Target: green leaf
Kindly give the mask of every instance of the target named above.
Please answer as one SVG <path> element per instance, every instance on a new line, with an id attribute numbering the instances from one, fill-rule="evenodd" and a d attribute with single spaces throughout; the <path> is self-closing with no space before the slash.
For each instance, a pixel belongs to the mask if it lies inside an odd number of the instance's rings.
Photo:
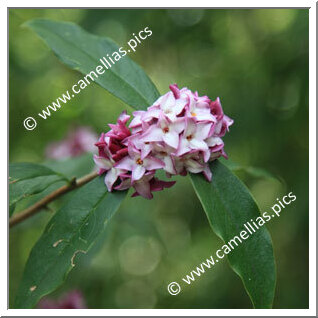
<path id="1" fill-rule="evenodd" d="M 252 219 L 255 221 L 261 214 L 252 196 L 248 190 L 238 178 L 226 167 L 217 160 L 210 164 L 213 176 L 211 183 L 207 182 L 201 174 L 191 174 L 192 183 L 207 216 L 210 224 L 215 233 L 226 243 L 230 241 L 235 236 L 239 236 L 240 231 L 245 230 L 244 224 Z M 275 263 L 270 235 L 264 225 L 252 235 L 237 246 L 228 256 L 229 262 L 234 271 L 241 277 L 246 290 L 250 297 L 255 308 L 271 308 L 274 296 L 276 277 Z"/>
<path id="2" fill-rule="evenodd" d="M 79 178 L 93 171 L 94 168 L 93 155 L 92 153 L 87 153 L 77 157 L 59 160 L 52 160 L 44 162 L 42 164 L 58 173 L 63 175 L 70 180 L 74 178 Z M 15 212 L 17 212 L 27 208 L 40 200 L 65 184 L 65 180 L 60 182 L 57 182 L 51 185 L 41 192 L 33 195 L 25 199 L 20 201 L 15 208 Z M 68 193 L 59 199 L 60 203 L 68 199 L 72 193 Z M 10 208 L 10 216 L 14 213 L 14 207 Z"/>
<path id="3" fill-rule="evenodd" d="M 14 204 L 10 205 L 9 206 L 9 217 L 11 217 L 13 215 L 16 205 Z"/>
<path id="4" fill-rule="evenodd" d="M 12 215 L 14 209 L 14 205 L 18 202 L 33 195 L 37 194 L 43 191 L 53 184 L 57 182 L 64 181 L 69 181 L 66 177 L 61 174 L 54 171 L 49 168 L 39 164 L 29 163 L 15 163 L 9 165 L 9 210 Z"/>
<path id="5" fill-rule="evenodd" d="M 93 159 L 93 153 L 86 153 L 76 157 L 63 159 L 59 160 L 48 160 L 42 164 L 64 175 L 68 178 L 71 179 L 75 177 L 79 178 L 93 171 L 95 165 Z"/>
<path id="6" fill-rule="evenodd" d="M 90 34 L 75 24 L 67 22 L 60 22 L 43 19 L 35 19 L 25 23 L 42 38 L 62 62 L 73 69 L 77 70 L 85 75 L 94 70 L 96 74 L 96 67 L 101 64 L 100 59 L 109 56 L 114 52 L 119 52 L 119 46 L 108 38 Z M 129 58 L 127 54 L 119 60 L 110 68 L 98 77 L 95 81 L 101 86 L 128 104 L 137 109 L 142 109 L 150 105 L 159 97 L 159 93 L 149 78 L 141 68 Z"/>
<path id="7" fill-rule="evenodd" d="M 244 171 L 245 172 L 252 177 L 259 178 L 273 179 L 278 180 L 278 178 L 268 171 L 262 168 L 249 166 L 242 165 L 232 161 L 228 159 L 221 158 L 218 160 L 232 171 L 236 172 L 240 171 Z"/>
<path id="8" fill-rule="evenodd" d="M 33 308 L 41 297 L 51 292 L 61 285 L 72 268 L 76 266 L 79 258 L 85 255 L 98 237 L 103 231 L 108 221 L 118 209 L 121 203 L 126 196 L 126 192 L 120 191 L 112 193 L 108 193 L 103 181 L 103 177 L 98 177 L 78 190 L 74 195 L 52 218 L 41 237 L 33 248 L 28 259 L 15 302 L 15 308 Z"/>

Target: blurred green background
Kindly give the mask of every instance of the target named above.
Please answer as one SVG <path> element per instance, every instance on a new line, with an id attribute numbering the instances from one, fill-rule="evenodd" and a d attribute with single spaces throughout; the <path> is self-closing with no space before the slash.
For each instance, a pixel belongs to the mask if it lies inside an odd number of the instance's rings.
<path id="1" fill-rule="evenodd" d="M 79 80 L 81 75 L 61 64 L 49 48 L 30 30 L 22 26 L 24 22 L 37 17 L 74 22 L 92 33 L 110 37 L 122 46 L 138 31 L 148 26 L 154 33 L 129 56 L 140 64 L 162 93 L 167 92 L 169 84 L 176 82 L 181 87 L 186 86 L 212 98 L 220 97 L 225 113 L 235 120 L 230 133 L 225 137 L 226 145 L 225 149 L 231 160 L 240 164 L 264 168 L 276 175 L 277 179 L 255 178 L 241 171 L 240 176 L 253 193 L 262 211 L 268 210 L 276 200 L 291 191 L 297 196 L 297 200 L 285 209 L 280 217 L 271 221 L 268 225 L 273 241 L 277 265 L 277 284 L 274 308 L 308 308 L 308 114 L 308 10 L 279 9 L 223 10 L 150 10 L 9 9 L 9 89 L 10 105 L 9 112 L 10 162 L 43 162 L 45 148 L 49 142 L 63 139 L 72 125 L 88 125 L 98 133 L 106 130 L 106 124 L 114 121 L 123 109 L 133 110 L 94 83 L 46 120 L 41 120 L 35 130 L 27 131 L 22 125 L 24 118 L 34 116 Z M 155 194 L 155 200 L 148 201 L 141 198 L 127 199 L 108 227 L 104 237 L 69 275 L 65 284 L 51 296 L 56 297 L 74 288 L 83 291 L 88 308 L 251 308 L 251 303 L 238 276 L 230 269 L 226 260 L 218 264 L 176 296 L 171 296 L 166 289 L 168 283 L 179 280 L 217 250 L 222 242 L 212 231 L 188 178 L 179 178 L 176 186 L 168 190 Z M 45 211 L 10 230 L 10 304 L 11 308 L 29 251 L 41 234 L 52 212 Z M 92 169 L 90 164 L 81 171 Z"/>

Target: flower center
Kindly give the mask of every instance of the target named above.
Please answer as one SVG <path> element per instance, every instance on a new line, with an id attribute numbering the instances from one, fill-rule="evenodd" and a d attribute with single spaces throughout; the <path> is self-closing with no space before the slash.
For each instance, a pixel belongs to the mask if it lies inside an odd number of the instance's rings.
<path id="1" fill-rule="evenodd" d="M 191 114 L 194 118 L 195 117 L 198 115 L 194 112 L 191 112 Z"/>
<path id="2" fill-rule="evenodd" d="M 136 162 L 138 165 L 142 165 L 143 163 L 143 159 L 142 161 L 139 157 L 136 161 Z"/>
<path id="3" fill-rule="evenodd" d="M 192 135 L 189 135 L 185 138 L 189 141 L 193 139 L 193 136 Z"/>
<path id="4" fill-rule="evenodd" d="M 170 132 L 169 131 L 169 127 L 165 127 L 164 129 L 163 127 L 163 132 L 166 133 Z"/>

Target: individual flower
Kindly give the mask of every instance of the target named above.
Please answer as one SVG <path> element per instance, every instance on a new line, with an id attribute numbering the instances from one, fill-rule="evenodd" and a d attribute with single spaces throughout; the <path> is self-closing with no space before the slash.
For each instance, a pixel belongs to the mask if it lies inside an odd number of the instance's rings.
<path id="1" fill-rule="evenodd" d="M 57 142 L 50 143 L 46 148 L 45 153 L 47 158 L 52 159 L 58 160 L 63 159 L 74 157 L 81 155 L 87 152 L 94 152 L 94 143 L 96 140 L 97 136 L 90 128 L 86 127 L 78 127 L 78 128 L 70 130 L 66 138 L 61 141 Z"/>
<path id="2" fill-rule="evenodd" d="M 147 199 L 152 199 L 153 197 L 152 192 L 160 191 L 164 189 L 164 188 L 168 188 L 172 187 L 175 183 L 175 181 L 163 181 L 155 178 L 155 172 L 146 172 L 141 179 L 131 182 L 130 175 L 123 175 L 120 177 L 121 183 L 114 189 L 119 190 L 126 190 L 132 187 L 136 190 L 132 195 L 134 197 L 141 196 Z"/>
<path id="3" fill-rule="evenodd" d="M 169 146 L 173 148 L 177 149 L 179 144 L 179 134 L 184 130 L 185 126 L 185 118 L 176 118 L 173 122 L 167 117 L 165 115 L 161 114 L 156 124 L 150 126 L 146 132 L 141 136 L 141 140 L 145 142 L 165 142 Z"/>
<path id="4" fill-rule="evenodd" d="M 175 167 L 175 157 L 173 153 L 175 152 L 175 149 L 163 143 L 153 143 L 153 153 L 155 157 L 160 159 L 164 164 L 163 170 L 165 170 L 168 175 L 169 176 L 177 174 Z"/>
<path id="5" fill-rule="evenodd" d="M 132 172 L 132 182 L 139 180 L 143 177 L 147 170 L 150 171 L 160 169 L 164 167 L 164 163 L 159 159 L 149 155 L 145 158 L 141 159 L 141 151 L 135 148 L 131 142 L 128 146 L 128 151 L 129 155 L 125 157 L 117 163 L 116 162 L 115 168 L 120 169 L 127 170 Z"/>
<path id="6" fill-rule="evenodd" d="M 135 183 L 133 186 L 135 188 L 136 192 L 132 193 L 132 197 L 140 196 L 139 195 L 144 197 L 148 199 L 152 199 L 153 197 L 152 192 L 161 191 L 165 189 L 165 188 L 169 188 L 173 186 L 174 185 L 176 181 L 166 181 L 160 180 L 154 177 L 149 179 L 148 178 L 147 182 L 142 182 L 140 181 Z"/>
<path id="7" fill-rule="evenodd" d="M 211 123 L 196 123 L 194 119 L 190 118 L 187 118 L 186 123 L 186 127 L 182 135 L 180 135 L 180 143 L 179 147 L 177 151 L 177 155 L 180 156 L 191 151 L 201 151 L 203 154 L 205 163 L 209 160 L 210 154 L 208 146 L 204 139 L 208 138 L 211 128 Z"/>
<path id="8" fill-rule="evenodd" d="M 116 167 L 114 167 L 115 163 L 113 159 L 100 156 L 94 155 L 94 161 L 96 165 L 100 168 L 99 174 L 104 174 L 102 173 L 106 172 L 105 179 L 105 183 L 109 192 L 111 192 L 113 188 L 113 186 L 116 181 L 118 177 L 126 172 L 126 170 L 120 169 Z"/>
<path id="9" fill-rule="evenodd" d="M 162 113 L 170 119 L 170 120 L 174 121 L 177 116 L 181 114 L 185 107 L 185 106 L 189 104 L 189 98 L 187 93 L 191 91 L 185 88 L 181 90 L 179 90 L 178 86 L 175 84 L 170 86 L 171 91 L 162 96 L 155 101 L 153 105 L 149 107 L 147 112 L 143 116 L 144 119 L 148 119 L 159 118 Z"/>
<path id="10" fill-rule="evenodd" d="M 49 297 L 45 297 L 40 300 L 37 306 L 38 309 L 85 309 L 87 308 L 85 302 L 84 296 L 81 292 L 77 290 L 73 290 L 63 295 L 58 299 L 53 299 Z"/>
<path id="11" fill-rule="evenodd" d="M 208 102 L 205 98 L 201 99 L 193 94 L 189 94 L 189 103 L 187 107 L 186 108 L 186 112 L 188 117 L 193 118 L 197 121 L 216 122 L 217 122 L 216 118 L 215 117 L 211 112 L 211 110 Z"/>
<path id="12" fill-rule="evenodd" d="M 215 116 L 218 121 L 222 120 L 224 113 L 223 115 L 223 110 L 221 105 L 219 97 L 214 101 L 211 101 L 210 105 L 211 113 Z"/>

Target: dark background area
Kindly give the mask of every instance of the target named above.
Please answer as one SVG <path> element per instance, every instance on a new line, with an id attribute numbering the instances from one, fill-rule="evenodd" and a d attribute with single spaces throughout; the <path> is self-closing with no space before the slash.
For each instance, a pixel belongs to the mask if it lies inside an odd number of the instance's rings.
<path id="1" fill-rule="evenodd" d="M 272 236 L 277 266 L 277 284 L 274 308 L 308 308 L 308 171 L 309 167 L 308 148 L 308 10 L 276 9 L 228 10 L 101 10 L 56 9 L 9 9 L 9 93 L 10 103 L 9 114 L 10 162 L 43 162 L 46 144 L 64 138 L 73 125 L 89 126 L 98 134 L 106 130 L 106 123 L 114 122 L 122 110 L 127 109 L 131 113 L 132 109 L 97 85 L 92 84 L 48 119 L 39 121 L 38 128 L 27 132 L 22 123 L 27 116 L 34 116 L 78 81 L 82 75 L 65 67 L 31 30 L 23 27 L 23 23 L 36 17 L 75 22 L 91 33 L 111 37 L 122 47 L 136 33 L 148 26 L 154 33 L 138 46 L 136 52 L 130 55 L 148 74 L 162 94 L 168 91 L 169 84 L 174 83 L 213 98 L 220 97 L 225 113 L 236 121 L 225 138 L 225 149 L 231 160 L 242 165 L 265 168 L 277 178 L 256 178 L 241 171 L 240 176 L 250 189 L 263 212 L 269 209 L 279 198 L 292 191 L 298 199 L 283 211 L 280 217 L 269 222 L 268 227 Z M 109 226 L 105 236 L 70 274 L 65 284 L 51 296 L 56 297 L 72 289 L 82 290 L 89 308 L 251 308 L 251 303 L 238 276 L 230 269 L 225 259 L 176 296 L 169 295 L 165 287 L 172 281 L 178 281 L 217 250 L 222 243 L 211 230 L 201 206 L 193 191 L 188 178 L 178 178 L 177 186 L 156 194 L 154 200 L 148 201 L 141 198 L 127 198 Z M 10 303 L 11 307 L 30 250 L 41 234 L 52 213 L 44 211 L 10 231 Z M 83 171 L 92 168 L 92 161 Z"/>

